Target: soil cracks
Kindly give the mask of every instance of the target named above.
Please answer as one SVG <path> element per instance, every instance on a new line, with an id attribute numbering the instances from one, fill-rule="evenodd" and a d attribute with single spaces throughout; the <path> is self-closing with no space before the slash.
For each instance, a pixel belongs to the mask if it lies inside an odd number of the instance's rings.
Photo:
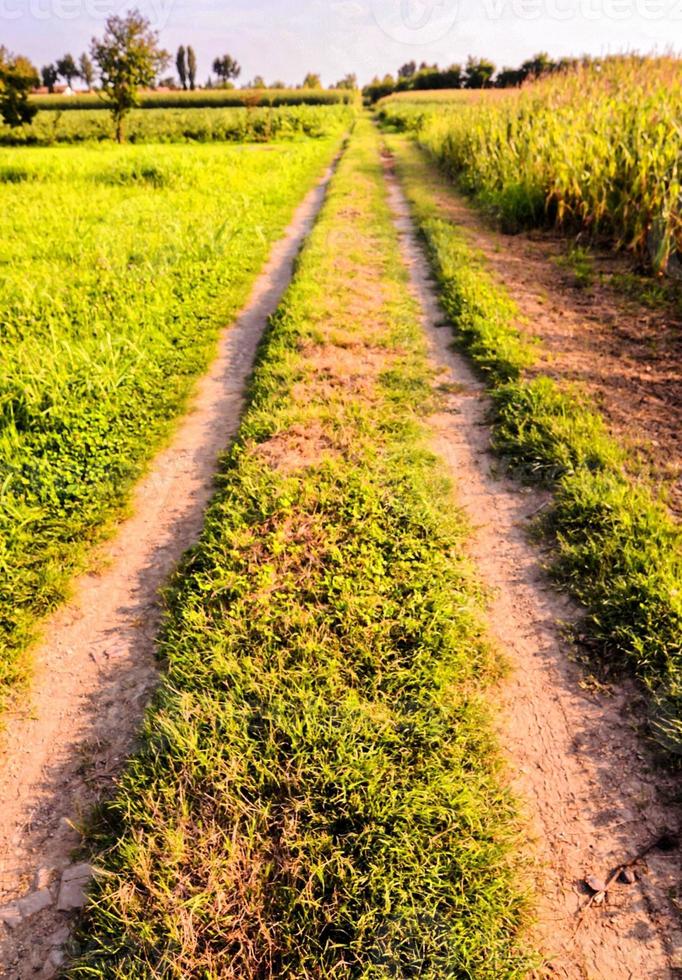
<path id="1" fill-rule="evenodd" d="M 78 828 L 102 794 L 108 791 L 130 752 L 157 677 L 155 641 L 162 615 L 159 592 L 186 549 L 199 538 L 219 459 L 237 430 L 246 384 L 262 332 L 291 278 L 294 260 L 322 204 L 331 169 L 302 202 L 285 234 L 275 247 L 240 317 L 222 334 L 216 359 L 199 384 L 190 410 L 135 491 L 130 517 L 96 556 L 97 571 L 78 578 L 73 599 L 44 624 L 44 638 L 33 651 L 34 671 L 29 709 L 9 719 L 3 737 L 0 782 L 0 923 L 0 974 L 13 979 L 52 976 L 62 963 L 71 910 L 82 904 L 82 887 L 90 869 L 71 863 L 71 855 L 81 840 Z"/>
<path id="2" fill-rule="evenodd" d="M 677 827 L 681 815 L 672 802 L 675 781 L 649 769 L 645 751 L 633 729 L 632 692 L 590 693 L 581 687 L 580 671 L 571 663 L 572 648 L 561 627 L 579 616 L 571 602 L 551 588 L 528 534 L 529 523 L 545 501 L 542 496 L 495 476 L 495 462 L 490 455 L 484 389 L 461 356 L 451 351 L 452 336 L 441 311 L 425 257 L 415 234 L 407 205 L 392 170 L 390 158 L 385 158 L 390 199 L 414 291 L 420 303 L 437 381 L 447 393 L 445 410 L 432 419 L 435 451 L 447 462 L 455 484 L 457 501 L 471 522 L 470 552 L 478 574 L 491 596 L 487 614 L 490 634 L 512 666 L 512 676 L 499 688 L 499 731 L 514 790 L 523 801 L 537 844 L 537 922 L 534 936 L 547 958 L 546 974 L 567 978 L 660 980 L 677 976 L 682 963 L 682 934 L 670 895 L 680 886 L 680 851 L 653 851 L 635 865 L 634 882 L 611 884 L 605 899 L 591 900 L 585 878 L 608 880 L 612 870 L 640 853 L 668 827 Z"/>

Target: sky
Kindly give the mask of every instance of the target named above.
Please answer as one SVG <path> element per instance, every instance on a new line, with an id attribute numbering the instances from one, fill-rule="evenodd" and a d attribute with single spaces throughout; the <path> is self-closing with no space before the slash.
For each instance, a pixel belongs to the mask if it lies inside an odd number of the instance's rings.
<path id="1" fill-rule="evenodd" d="M 77 56 L 89 47 L 91 37 L 101 35 L 107 16 L 136 6 L 149 18 L 165 48 L 174 53 L 180 44 L 193 44 L 198 57 L 200 82 L 206 81 L 214 56 L 229 52 L 242 66 L 239 85 L 260 74 L 268 81 L 300 82 L 308 71 L 320 72 L 324 85 L 330 85 L 349 72 L 356 73 L 361 83 L 395 70 L 406 61 L 448 64 L 465 62 L 467 55 L 488 57 L 499 66 L 514 66 L 538 51 L 548 51 L 551 56 L 618 53 L 625 51 L 682 51 L 682 0 L 249 0 L 94 0 L 0 0 L 0 44 L 28 56 L 40 67 L 67 52 Z"/>

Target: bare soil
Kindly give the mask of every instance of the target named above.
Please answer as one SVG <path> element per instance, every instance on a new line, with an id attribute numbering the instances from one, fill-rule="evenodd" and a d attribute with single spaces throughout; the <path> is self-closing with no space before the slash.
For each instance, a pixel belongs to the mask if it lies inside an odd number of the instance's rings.
<path id="1" fill-rule="evenodd" d="M 53 976 L 61 962 L 73 912 L 58 910 L 66 893 L 62 888 L 73 875 L 72 854 L 81 841 L 80 829 L 97 801 L 111 792 L 125 759 L 129 756 L 158 675 L 154 644 L 163 613 L 158 593 L 187 548 L 197 540 L 213 489 L 218 460 L 237 430 L 247 381 L 260 337 L 291 278 L 294 261 L 322 203 L 331 170 L 301 204 L 283 238 L 276 244 L 241 316 L 222 334 L 216 359 L 198 385 L 191 409 L 136 489 L 129 518 L 92 560 L 96 570 L 77 579 L 72 600 L 44 624 L 44 638 L 32 652 L 35 668 L 28 707 L 8 718 L 1 742 L 0 809 L 0 975 L 15 979 Z"/>
<path id="2" fill-rule="evenodd" d="M 591 248 L 592 285 L 581 286 L 566 257 L 570 243 L 555 234 L 539 231 L 511 236 L 495 230 L 443 177 L 435 176 L 440 210 L 467 234 L 472 244 L 481 252 L 495 278 L 502 283 L 519 306 L 521 329 L 540 339 L 543 350 L 535 370 L 562 380 L 580 383 L 597 402 L 612 432 L 632 446 L 669 497 L 670 510 L 679 518 L 682 514 L 682 318 L 671 303 L 652 308 L 628 297 L 613 284 L 619 276 L 633 274 L 633 260 L 628 255 Z"/>
<path id="3" fill-rule="evenodd" d="M 607 880 L 612 869 L 632 858 L 680 822 L 680 780 L 655 769 L 645 744 L 637 735 L 636 695 L 626 686 L 590 691 L 573 659 L 575 652 L 562 626 L 579 618 L 579 609 L 549 585 L 537 547 L 529 542 L 528 526 L 547 498 L 496 476 L 486 422 L 487 405 L 483 389 L 463 358 L 452 351 L 452 335 L 446 326 L 423 252 L 418 243 L 405 200 L 386 157 L 386 171 L 391 202 L 413 288 L 421 304 L 437 384 L 444 393 L 445 406 L 432 420 L 434 449 L 446 461 L 454 479 L 456 503 L 471 521 L 470 555 L 490 596 L 487 619 L 490 635 L 512 667 L 512 674 L 495 693 L 495 714 L 512 787 L 520 799 L 535 836 L 537 918 L 531 938 L 543 949 L 547 963 L 541 975 L 596 980 L 662 980 L 682 975 L 682 931 L 676 903 L 680 895 L 682 864 L 679 848 L 656 849 L 634 864 L 635 880 L 629 884 L 613 883 L 601 903 L 584 881 L 590 876 Z"/>

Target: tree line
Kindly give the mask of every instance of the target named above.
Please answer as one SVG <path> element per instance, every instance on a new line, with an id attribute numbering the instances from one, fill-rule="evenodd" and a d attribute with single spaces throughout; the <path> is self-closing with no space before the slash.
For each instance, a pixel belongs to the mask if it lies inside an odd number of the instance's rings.
<path id="1" fill-rule="evenodd" d="M 465 65 L 453 64 L 447 68 L 441 68 L 436 64 L 423 62 L 418 66 L 415 61 L 407 62 L 399 68 L 396 77 L 389 73 L 382 79 L 376 77 L 363 90 L 363 94 L 371 103 L 396 92 L 415 90 L 505 88 L 519 86 L 529 79 L 539 77 L 553 72 L 567 70 L 581 63 L 596 60 L 585 57 L 580 59 L 566 58 L 554 62 L 544 51 L 523 62 L 517 69 L 506 67 L 498 71 L 496 66 L 491 60 L 469 57 Z"/>
<path id="2" fill-rule="evenodd" d="M 93 38 L 89 53 L 82 54 L 77 62 L 71 54 L 67 54 L 52 64 L 44 66 L 40 74 L 28 58 L 12 54 L 0 45 L 0 117 L 6 124 L 14 127 L 30 123 L 38 110 L 29 100 L 30 92 L 39 85 L 40 79 L 51 93 L 60 77 L 70 86 L 76 78 L 82 79 L 90 91 L 97 77 L 98 91 L 112 115 L 117 141 L 122 142 L 125 116 L 139 103 L 139 89 L 152 87 L 171 61 L 170 53 L 160 47 L 158 34 L 153 30 L 149 21 L 136 9 L 123 16 L 113 15 L 107 19 L 102 39 Z M 176 53 L 175 64 L 181 88 L 192 90 L 196 89 L 197 61 L 193 47 L 181 45 Z M 213 69 L 223 85 L 229 85 L 241 74 L 241 67 L 231 55 L 226 54 L 213 60 Z M 320 75 L 308 72 L 300 88 L 321 89 Z M 357 86 L 356 76 L 349 74 L 338 83 L 338 87 L 353 88 Z M 255 87 L 268 87 L 262 77 L 257 76 L 253 83 Z M 275 87 L 284 87 L 284 83 L 276 83 Z"/>

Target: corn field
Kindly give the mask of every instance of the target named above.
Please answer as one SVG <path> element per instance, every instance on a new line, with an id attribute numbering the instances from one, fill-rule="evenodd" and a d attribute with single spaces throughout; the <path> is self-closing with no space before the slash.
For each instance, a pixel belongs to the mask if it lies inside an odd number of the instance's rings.
<path id="1" fill-rule="evenodd" d="M 385 121 L 417 133 L 420 142 L 434 154 L 467 192 L 473 193 L 498 216 L 508 230 L 550 223 L 567 230 L 583 230 L 634 252 L 657 272 L 664 272 L 682 250 L 682 224 L 680 212 L 680 150 L 682 146 L 682 62 L 672 58 L 620 57 L 531 83 L 523 88 L 472 104 L 455 96 L 451 104 L 414 105 L 388 100 L 379 109 Z"/>

